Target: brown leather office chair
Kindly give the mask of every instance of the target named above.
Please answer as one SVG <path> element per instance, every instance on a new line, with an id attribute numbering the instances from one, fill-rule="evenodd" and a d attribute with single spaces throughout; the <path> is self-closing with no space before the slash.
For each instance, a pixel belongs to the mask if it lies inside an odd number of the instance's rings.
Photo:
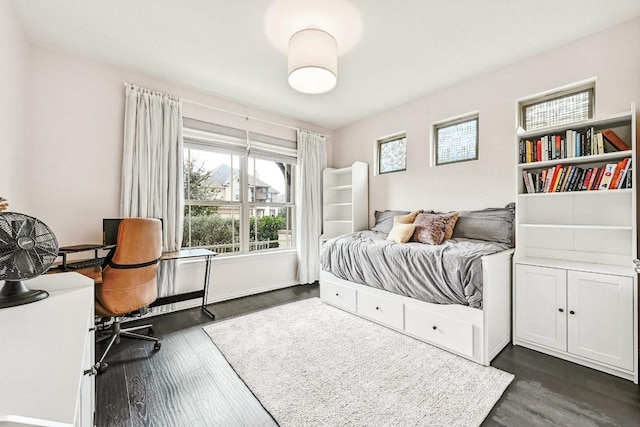
<path id="1" fill-rule="evenodd" d="M 145 325 L 122 329 L 120 321 L 122 316 L 142 313 L 157 297 L 157 277 L 158 263 L 162 253 L 162 228 L 160 219 L 140 218 L 124 218 L 119 225 L 116 248 L 106 257 L 102 270 L 102 283 L 96 283 L 95 294 L 95 314 L 103 318 L 114 318 L 113 323 L 107 328 L 98 328 L 98 332 L 107 335 L 97 339 L 97 343 L 109 339 L 109 344 L 96 365 L 99 372 L 104 372 L 108 366 L 103 360 L 115 342 L 119 343 L 122 337 L 154 341 L 154 350 L 160 350 L 161 344 L 159 339 L 134 332 L 148 328 L 153 333 L 153 324 Z"/>

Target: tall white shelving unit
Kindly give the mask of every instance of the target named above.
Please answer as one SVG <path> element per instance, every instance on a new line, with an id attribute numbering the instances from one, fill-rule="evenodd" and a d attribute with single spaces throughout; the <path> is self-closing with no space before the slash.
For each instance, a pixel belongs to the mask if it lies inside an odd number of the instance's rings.
<path id="1" fill-rule="evenodd" d="M 638 383 L 638 277 L 633 264 L 638 255 L 637 228 L 637 185 L 636 106 L 632 103 L 630 111 L 602 118 L 518 134 L 516 144 L 523 140 L 534 140 L 545 135 L 560 134 L 569 129 L 579 131 L 592 127 L 594 132 L 612 129 L 630 146 L 630 150 L 517 165 L 516 250 L 514 257 L 514 343 L 622 377 Z M 633 171 L 632 188 L 609 190 L 574 191 L 527 194 L 522 171 L 538 172 L 558 164 L 588 168 L 616 162 L 630 157 Z"/>
<path id="2" fill-rule="evenodd" d="M 323 172 L 323 228 L 322 241 L 345 234 L 368 229 L 368 163 L 356 161 L 350 166 L 338 169 L 332 168 L 326 168 Z"/>

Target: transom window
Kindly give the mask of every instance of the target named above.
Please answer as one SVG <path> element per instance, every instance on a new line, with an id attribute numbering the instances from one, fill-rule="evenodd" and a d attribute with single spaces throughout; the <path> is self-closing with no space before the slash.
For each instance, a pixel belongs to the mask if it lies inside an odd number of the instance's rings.
<path id="1" fill-rule="evenodd" d="M 406 133 L 403 133 L 377 140 L 377 152 L 378 174 L 382 174 L 407 170 L 406 169 Z"/>
<path id="2" fill-rule="evenodd" d="M 557 92 L 551 95 L 540 97 L 521 103 L 521 125 L 527 131 L 550 127 L 587 120 L 593 117 L 594 106 L 594 86 L 586 87 L 582 86 L 567 91 Z"/>
<path id="3" fill-rule="evenodd" d="M 435 151 L 435 165 L 441 165 L 478 159 L 478 114 L 467 116 L 451 120 L 434 125 Z"/>

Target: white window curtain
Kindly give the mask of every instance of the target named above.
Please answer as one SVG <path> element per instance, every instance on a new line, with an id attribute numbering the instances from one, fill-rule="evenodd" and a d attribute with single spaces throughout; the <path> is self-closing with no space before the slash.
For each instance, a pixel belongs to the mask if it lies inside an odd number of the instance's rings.
<path id="1" fill-rule="evenodd" d="M 122 217 L 146 217 L 161 218 L 163 222 L 163 251 L 176 251 L 180 249 L 182 241 L 184 195 L 183 194 L 183 154 L 181 101 L 176 97 L 147 89 L 129 83 L 126 87 L 126 94 L 122 175 L 121 212 Z M 177 261 L 165 261 L 160 264 L 158 279 L 158 296 L 165 296 L 175 293 L 176 285 Z"/>
<path id="2" fill-rule="evenodd" d="M 326 136 L 305 130 L 298 130 L 298 181 L 296 195 L 296 213 L 298 226 L 296 236 L 298 259 L 298 281 L 302 284 L 312 283 L 320 278 L 320 245 L 319 240 L 322 229 L 322 173 L 326 165 Z"/>

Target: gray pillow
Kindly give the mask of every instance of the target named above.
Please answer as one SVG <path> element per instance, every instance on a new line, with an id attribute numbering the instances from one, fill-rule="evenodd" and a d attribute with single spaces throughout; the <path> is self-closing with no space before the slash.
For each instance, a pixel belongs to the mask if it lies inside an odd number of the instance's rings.
<path id="1" fill-rule="evenodd" d="M 391 210 L 379 211 L 375 210 L 375 224 L 371 231 L 376 231 L 381 232 L 385 234 L 389 233 L 393 226 L 394 216 L 401 215 L 405 215 L 411 212 L 409 211 L 403 211 Z"/>
<path id="2" fill-rule="evenodd" d="M 513 223 L 515 215 L 515 204 L 510 204 L 503 208 L 490 208 L 482 210 L 472 211 L 459 211 L 459 216 L 453 231 L 453 238 L 466 238 L 504 243 L 513 246 Z"/>

